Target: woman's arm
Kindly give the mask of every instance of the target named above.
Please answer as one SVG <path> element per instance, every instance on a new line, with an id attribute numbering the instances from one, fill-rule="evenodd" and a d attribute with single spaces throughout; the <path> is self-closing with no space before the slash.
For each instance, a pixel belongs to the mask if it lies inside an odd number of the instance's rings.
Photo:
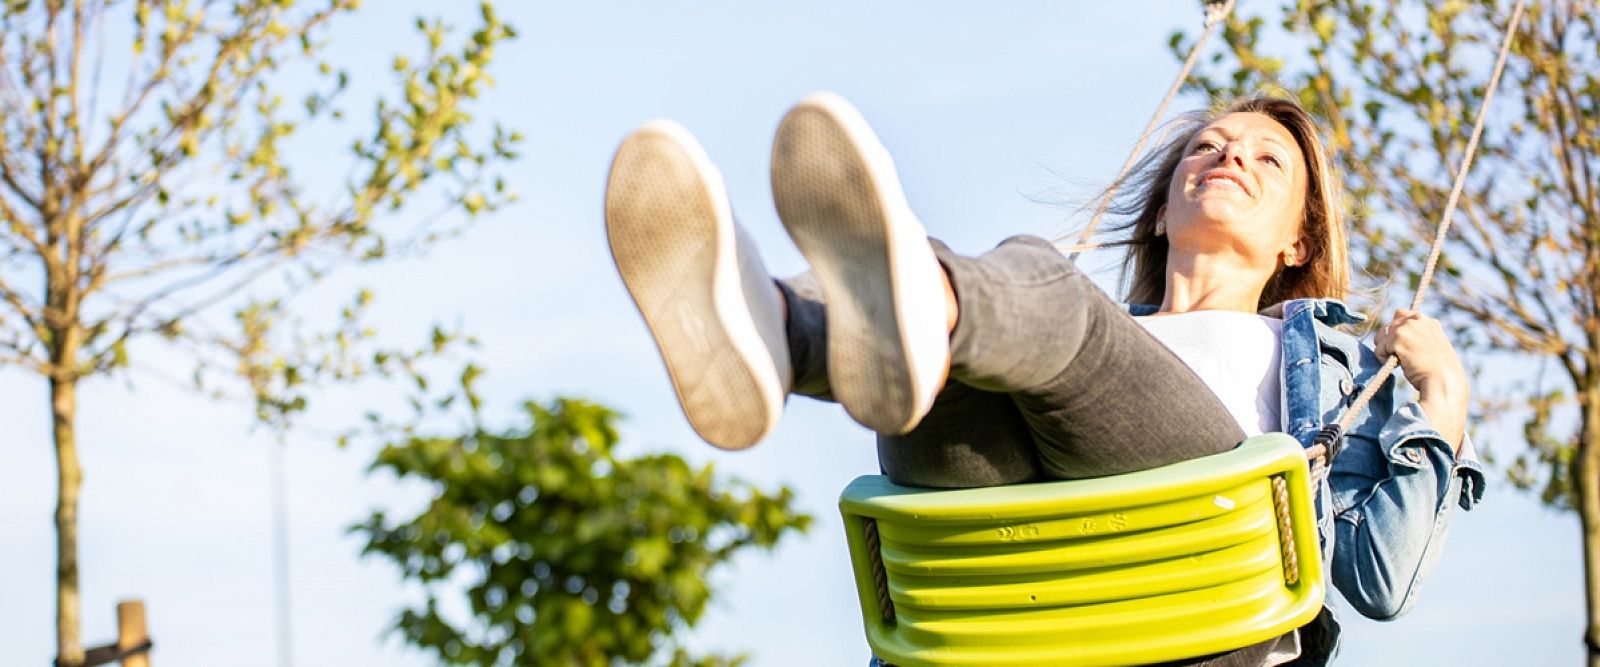
<path id="1" fill-rule="evenodd" d="M 1334 556 L 1331 565 L 1333 582 L 1361 615 L 1385 621 L 1402 615 L 1414 605 L 1422 584 L 1441 554 L 1456 507 L 1469 508 L 1482 496 L 1483 478 L 1465 434 L 1467 397 L 1465 373 L 1438 322 L 1403 311 L 1379 336 L 1379 351 L 1362 350 L 1356 381 L 1368 383 L 1388 352 L 1400 357 L 1405 376 L 1388 381 L 1346 436 L 1346 445 L 1335 460 L 1329 478 L 1334 514 Z M 1419 381 L 1416 402 L 1398 402 L 1409 393 L 1407 380 Z"/>

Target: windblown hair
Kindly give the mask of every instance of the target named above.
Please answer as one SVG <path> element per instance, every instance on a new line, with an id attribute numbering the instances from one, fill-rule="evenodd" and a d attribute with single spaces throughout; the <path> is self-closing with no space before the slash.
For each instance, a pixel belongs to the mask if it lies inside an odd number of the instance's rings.
<path id="1" fill-rule="evenodd" d="M 1190 141 L 1212 121 L 1231 113 L 1260 113 L 1278 121 L 1294 138 L 1307 162 L 1307 191 L 1299 228 L 1308 254 L 1296 267 L 1280 267 L 1265 286 L 1257 309 L 1295 298 L 1348 298 L 1350 275 L 1347 240 L 1338 204 L 1339 183 L 1312 117 L 1296 101 L 1265 96 L 1247 98 L 1214 106 L 1212 110 L 1188 114 L 1168 124 L 1168 140 L 1146 154 L 1120 183 L 1119 194 L 1107 211 L 1124 220 L 1110 227 L 1111 236 L 1120 238 L 1104 245 L 1127 247 L 1123 263 L 1126 291 L 1125 298 L 1128 303 L 1160 304 L 1165 296 L 1168 237 L 1154 234 L 1160 209 L 1166 204 L 1170 183 Z"/>

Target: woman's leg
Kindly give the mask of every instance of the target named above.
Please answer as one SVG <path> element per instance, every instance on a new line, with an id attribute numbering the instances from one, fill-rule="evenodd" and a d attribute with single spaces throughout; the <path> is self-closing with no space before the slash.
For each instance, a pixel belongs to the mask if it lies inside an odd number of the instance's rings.
<path id="1" fill-rule="evenodd" d="M 1009 239 L 985 255 L 964 258 L 936 240 L 930 241 L 956 292 L 960 315 L 952 335 L 950 378 L 922 422 L 910 433 L 879 435 L 880 464 L 891 478 L 908 485 L 939 487 L 987 486 L 1043 478 L 1067 479 L 1102 476 L 1151 468 L 1229 450 L 1246 437 L 1226 409 L 1198 377 L 1046 241 L 1026 236 Z M 815 278 L 808 274 L 780 282 L 786 301 L 788 338 L 796 392 L 832 401 L 828 379 L 826 311 Z"/>
<path id="2" fill-rule="evenodd" d="M 1155 467 L 1231 449 L 1246 436 L 1216 396 L 1187 366 L 1137 323 L 1048 242 L 1036 237 L 1012 237 L 981 257 L 964 257 L 934 240 L 935 251 L 955 290 L 960 314 L 951 338 L 951 378 L 978 389 L 1009 394 L 1035 437 L 1043 470 L 1051 478 L 1096 477 Z"/>
<path id="3" fill-rule="evenodd" d="M 1242 441 L 1243 433 L 1220 402 L 1198 378 L 1043 239 L 1016 237 L 978 258 L 963 257 L 930 240 L 906 202 L 891 157 L 859 113 L 838 96 L 819 93 L 795 105 L 780 124 L 773 147 L 773 196 L 781 220 L 812 268 L 826 305 L 826 363 L 829 391 L 855 420 L 884 435 L 938 435 L 967 421 L 918 426 L 939 395 L 947 376 L 975 389 L 1010 395 L 1033 437 L 1045 476 L 1061 478 L 1092 477 L 1144 469 L 1225 450 Z M 896 478 L 921 478 L 889 464 L 917 460 L 891 446 L 884 467 Z M 959 315 L 953 331 L 948 330 L 947 279 L 953 290 Z M 949 463 L 945 457 L 932 457 L 929 464 Z"/>
<path id="4" fill-rule="evenodd" d="M 1043 479 L 1034 441 L 1012 398 L 1003 393 L 986 392 L 952 380 L 938 392 L 928 412 L 915 429 L 902 435 L 877 435 L 880 466 L 897 483 L 910 486 L 960 488 L 1002 485 Z M 786 305 L 786 331 L 794 379 L 793 392 L 826 401 L 835 401 L 828 377 L 826 311 L 815 275 L 808 273 L 778 282 Z"/>
<path id="5" fill-rule="evenodd" d="M 775 285 L 730 213 L 720 176 L 689 133 L 672 123 L 655 122 L 632 134 L 618 149 L 607 184 L 606 217 L 608 238 L 617 268 L 656 342 L 685 415 L 699 434 L 713 445 L 733 449 L 754 444 L 775 426 L 787 391 L 832 400 L 827 369 L 827 325 L 818 284 L 810 274 Z M 886 470 L 904 484 L 941 487 L 998 485 L 1040 478 L 1028 430 L 1009 398 L 953 383 L 937 396 L 939 406 L 920 428 L 903 436 L 880 437 L 880 451 Z M 787 324 L 780 308 L 787 304 Z"/>

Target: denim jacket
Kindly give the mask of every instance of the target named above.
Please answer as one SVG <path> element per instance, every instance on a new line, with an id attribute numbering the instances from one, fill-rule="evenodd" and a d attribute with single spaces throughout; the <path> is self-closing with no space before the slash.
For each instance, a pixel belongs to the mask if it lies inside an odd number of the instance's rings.
<path id="1" fill-rule="evenodd" d="M 1324 559 L 1333 584 L 1356 611 L 1372 619 L 1389 620 L 1404 614 L 1415 604 L 1421 583 L 1438 561 L 1455 507 L 1470 510 L 1483 496 L 1485 479 L 1469 437 L 1456 455 L 1414 401 L 1398 403 L 1397 395 L 1414 394 L 1402 376 L 1394 375 L 1354 421 L 1331 468 L 1316 489 L 1317 518 Z M 1308 447 L 1323 425 L 1338 422 L 1382 365 L 1371 347 L 1336 327 L 1366 320 L 1336 300 L 1300 299 L 1284 302 L 1261 313 L 1283 319 L 1280 375 L 1282 430 Z M 1130 315 L 1147 315 L 1157 310 L 1155 306 L 1129 305 Z"/>

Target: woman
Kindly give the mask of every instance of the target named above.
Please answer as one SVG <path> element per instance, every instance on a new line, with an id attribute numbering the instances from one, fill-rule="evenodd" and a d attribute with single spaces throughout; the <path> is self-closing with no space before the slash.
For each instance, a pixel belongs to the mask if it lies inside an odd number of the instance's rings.
<path id="1" fill-rule="evenodd" d="M 883 471 L 901 484 L 957 487 L 1118 474 L 1226 451 L 1251 434 L 1282 430 L 1309 446 L 1321 426 L 1339 419 L 1388 353 L 1396 354 L 1418 400 L 1401 403 L 1392 381 L 1352 425 L 1342 451 L 1318 486 L 1319 530 L 1335 587 L 1365 616 L 1389 620 L 1407 611 L 1440 551 L 1454 506 L 1470 507 L 1481 495 L 1482 481 L 1466 431 L 1467 376 L 1437 321 L 1405 310 L 1380 331 L 1375 352 L 1337 327 L 1362 321 L 1339 302 L 1348 289 L 1348 265 L 1334 178 L 1310 117 L 1291 101 L 1261 98 L 1239 101 L 1214 114 L 1196 117 L 1142 162 L 1123 207 L 1131 283 L 1127 308 L 1111 301 L 1045 240 L 1016 236 L 981 256 L 967 258 L 928 238 L 901 194 L 891 159 L 859 114 L 838 96 L 824 93 L 802 100 L 781 122 L 773 149 L 772 185 L 779 216 L 814 271 L 797 279 L 773 282 L 731 214 L 719 175 L 687 131 L 664 121 L 644 126 L 620 146 L 608 182 L 606 216 L 614 258 L 665 359 L 684 411 L 701 436 L 724 449 L 750 446 L 771 430 L 789 392 L 838 401 L 854 419 L 877 432 Z M 1208 664 L 1277 664 L 1298 654 L 1307 663 L 1327 659 L 1336 625 L 1326 613 L 1317 628 L 1214 660 Z"/>

